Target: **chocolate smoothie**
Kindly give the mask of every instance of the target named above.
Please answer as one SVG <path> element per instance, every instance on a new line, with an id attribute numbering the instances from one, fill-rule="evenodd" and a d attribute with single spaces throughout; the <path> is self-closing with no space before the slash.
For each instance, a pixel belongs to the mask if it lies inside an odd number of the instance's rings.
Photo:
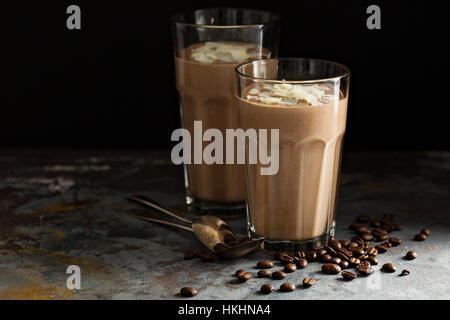
<path id="1" fill-rule="evenodd" d="M 183 127 L 190 131 L 192 138 L 194 134 L 193 128 L 195 120 L 201 120 L 203 131 L 213 127 L 221 130 L 225 138 L 225 129 L 232 129 L 237 128 L 237 110 L 235 93 L 235 81 L 234 68 L 239 63 L 258 58 L 271 56 L 267 51 L 258 46 L 246 43 L 232 42 L 206 42 L 192 45 L 183 50 L 181 58 L 176 57 L 176 84 L 180 97 Z M 214 164 L 210 165 L 204 164 L 192 164 L 187 166 L 187 172 L 190 191 L 194 197 L 203 200 L 228 203 L 237 203 L 245 201 L 245 186 L 243 165 L 231 164 Z M 210 143 L 204 141 L 203 148 Z M 226 155 L 224 149 L 224 160 Z"/>
<path id="2" fill-rule="evenodd" d="M 336 198 L 342 143 L 346 124 L 347 98 L 339 98 L 332 94 L 333 87 L 323 84 L 308 85 L 304 84 L 254 84 L 245 90 L 239 101 L 239 118 L 241 127 L 245 130 L 249 128 L 260 129 L 279 129 L 279 172 L 274 175 L 260 175 L 260 165 L 247 165 L 248 183 L 248 203 L 252 224 L 256 233 L 269 238 L 284 240 L 308 240 L 322 235 L 329 227 L 333 218 Z"/>

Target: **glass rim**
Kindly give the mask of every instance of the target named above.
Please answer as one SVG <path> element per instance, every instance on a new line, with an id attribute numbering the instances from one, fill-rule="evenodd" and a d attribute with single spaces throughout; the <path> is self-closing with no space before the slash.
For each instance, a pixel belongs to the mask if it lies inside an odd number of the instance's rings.
<path id="1" fill-rule="evenodd" d="M 211 8 L 191 9 L 180 10 L 174 13 L 171 17 L 171 23 L 182 26 L 199 27 L 203 28 L 218 29 L 248 28 L 251 27 L 262 27 L 266 25 L 276 24 L 280 22 L 280 15 L 274 12 L 270 11 L 255 9 L 250 9 L 234 7 L 215 7 Z M 266 22 L 250 24 L 226 25 L 222 25 L 200 24 L 192 23 L 177 21 L 176 18 L 178 14 L 191 12 L 193 13 L 199 11 L 209 11 L 211 10 L 234 10 L 252 12 L 262 14 L 266 14 L 269 16 L 269 20 Z"/>
<path id="2" fill-rule="evenodd" d="M 238 65 L 234 69 L 236 74 L 240 77 L 250 79 L 256 82 L 264 82 L 280 84 L 284 83 L 293 84 L 301 84 L 312 83 L 325 82 L 329 81 L 338 80 L 350 76 L 350 69 L 346 66 L 340 63 L 325 59 L 307 58 L 284 57 L 282 58 L 276 58 L 258 59 L 245 62 Z M 239 69 L 244 66 L 250 64 L 260 63 L 270 61 L 287 61 L 289 60 L 294 60 L 313 61 L 335 65 L 343 68 L 344 72 L 335 76 L 331 77 L 314 79 L 302 80 L 279 80 L 267 79 L 248 75 L 240 71 Z"/>

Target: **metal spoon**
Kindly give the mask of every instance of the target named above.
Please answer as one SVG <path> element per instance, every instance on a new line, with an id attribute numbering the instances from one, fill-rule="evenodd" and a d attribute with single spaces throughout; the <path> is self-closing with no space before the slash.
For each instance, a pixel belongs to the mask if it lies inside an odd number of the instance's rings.
<path id="1" fill-rule="evenodd" d="M 217 255 L 224 258 L 234 258 L 243 256 L 253 251 L 257 248 L 264 238 L 254 239 L 250 241 L 227 248 L 219 250 L 214 250 L 215 245 L 219 243 L 224 243 L 224 239 L 227 234 L 232 235 L 236 240 L 237 238 L 235 234 L 234 234 L 227 223 L 217 217 L 209 215 L 198 216 L 192 220 L 182 217 L 175 213 L 170 211 L 155 203 L 154 201 L 135 196 L 131 196 L 126 199 L 157 210 L 190 225 L 190 227 L 168 221 L 145 216 L 133 215 L 138 218 L 147 221 L 168 225 L 193 232 L 203 244 Z"/>

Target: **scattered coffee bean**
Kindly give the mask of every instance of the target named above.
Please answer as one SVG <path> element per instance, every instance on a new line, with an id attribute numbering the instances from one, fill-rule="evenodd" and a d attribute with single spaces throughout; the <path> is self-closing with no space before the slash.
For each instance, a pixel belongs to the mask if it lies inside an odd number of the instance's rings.
<path id="1" fill-rule="evenodd" d="M 389 248 L 391 248 L 393 246 L 392 243 L 391 243 L 388 241 L 387 241 L 382 244 Z"/>
<path id="2" fill-rule="evenodd" d="M 266 269 L 273 268 L 274 266 L 273 262 L 269 260 L 262 260 L 258 262 L 256 267 L 259 269 Z"/>
<path id="3" fill-rule="evenodd" d="M 369 256 L 367 259 L 368 262 L 372 265 L 378 265 L 378 260 L 374 257 L 376 256 Z"/>
<path id="4" fill-rule="evenodd" d="M 382 253 L 380 254 L 387 252 L 389 249 L 389 247 L 384 244 L 379 244 L 381 245 L 377 245 L 375 248 L 377 249 L 378 253 Z"/>
<path id="5" fill-rule="evenodd" d="M 374 228 L 379 228 L 381 225 L 380 221 L 376 219 L 374 219 L 370 222 L 370 226 Z"/>
<path id="6" fill-rule="evenodd" d="M 245 272 L 246 274 L 246 271 L 242 269 L 240 269 L 235 272 L 235 276 L 238 277 L 244 274 Z"/>
<path id="7" fill-rule="evenodd" d="M 359 244 L 356 242 L 352 242 L 354 241 L 350 242 L 347 247 L 347 248 L 351 250 L 351 248 L 358 247 L 359 247 Z"/>
<path id="8" fill-rule="evenodd" d="M 285 292 L 291 292 L 295 290 L 296 288 L 294 284 L 287 282 L 283 283 L 280 287 L 280 291 Z"/>
<path id="9" fill-rule="evenodd" d="M 378 250 L 374 247 L 370 247 L 372 248 L 368 248 L 367 253 L 368 255 L 375 256 L 378 254 Z"/>
<path id="10" fill-rule="evenodd" d="M 190 260 L 194 259 L 195 256 L 194 255 L 193 251 L 186 251 L 184 254 L 184 259 L 186 260 Z"/>
<path id="11" fill-rule="evenodd" d="M 289 255 L 286 253 L 281 253 L 279 257 L 279 261 L 286 264 L 289 263 L 290 263 L 294 262 L 294 258 Z"/>
<path id="12" fill-rule="evenodd" d="M 192 297 L 197 295 L 197 290 L 191 287 L 182 287 L 180 291 L 180 295 L 184 297 Z"/>
<path id="13" fill-rule="evenodd" d="M 373 235 L 369 232 L 365 232 L 360 235 L 363 240 L 366 241 L 372 241 L 374 239 Z"/>
<path id="14" fill-rule="evenodd" d="M 386 235 L 387 233 L 387 231 L 383 229 L 377 228 L 372 230 L 372 234 L 373 236 L 378 238 L 379 237 L 383 235 Z"/>
<path id="15" fill-rule="evenodd" d="M 357 246 L 362 246 L 364 242 L 359 236 L 358 237 L 354 237 L 350 240 L 353 242 L 355 242 L 359 245 Z"/>
<path id="16" fill-rule="evenodd" d="M 202 261 L 207 262 L 212 262 L 214 260 L 214 256 L 205 251 L 201 250 L 195 250 L 193 253 L 195 257 L 197 257 L 201 259 Z"/>
<path id="17" fill-rule="evenodd" d="M 295 256 L 300 259 L 305 259 L 306 255 L 303 251 L 296 251 Z"/>
<path id="18" fill-rule="evenodd" d="M 394 231 L 394 227 L 393 224 L 384 222 L 382 220 L 381 224 L 381 228 L 385 230 L 389 233 L 392 233 L 390 232 Z"/>
<path id="19" fill-rule="evenodd" d="M 345 240 L 339 240 L 340 244 L 341 242 L 341 247 L 347 247 L 350 242 L 351 241 Z"/>
<path id="20" fill-rule="evenodd" d="M 281 280 L 285 278 L 286 276 L 286 274 L 284 272 L 280 271 L 276 271 L 272 273 L 272 279 L 277 280 Z"/>
<path id="21" fill-rule="evenodd" d="M 419 232 L 423 234 L 424 234 L 428 237 L 430 234 L 430 230 L 428 228 L 424 228 Z"/>
<path id="22" fill-rule="evenodd" d="M 237 277 L 241 283 L 243 283 L 249 280 L 252 276 L 250 272 L 246 272 Z"/>
<path id="23" fill-rule="evenodd" d="M 321 258 L 321 262 L 325 263 L 329 262 L 332 258 L 332 256 L 331 255 L 327 253 L 328 254 L 323 255 Z"/>
<path id="24" fill-rule="evenodd" d="M 334 257 L 328 261 L 331 263 L 337 264 L 339 265 L 341 261 L 341 259 L 337 257 Z"/>
<path id="25" fill-rule="evenodd" d="M 402 242 L 402 240 L 401 239 L 392 237 L 392 238 L 389 239 L 389 243 L 391 243 L 393 247 L 399 246 Z"/>
<path id="26" fill-rule="evenodd" d="M 329 254 L 333 256 L 336 255 L 337 251 L 331 247 L 329 246 L 325 247 L 325 248 Z"/>
<path id="27" fill-rule="evenodd" d="M 304 278 L 303 281 L 303 286 L 306 288 L 308 288 L 314 285 L 315 283 L 315 279 L 313 278 Z"/>
<path id="28" fill-rule="evenodd" d="M 385 263 L 384 265 L 383 263 L 382 270 L 386 272 L 392 273 L 396 271 L 396 267 L 391 263 Z"/>
<path id="29" fill-rule="evenodd" d="M 313 250 L 306 252 L 306 258 L 308 262 L 315 262 L 317 259 L 317 255 L 315 251 Z"/>
<path id="30" fill-rule="evenodd" d="M 336 256 L 337 257 L 341 259 L 343 261 L 349 261 L 349 257 L 343 253 L 342 252 L 338 252 Z"/>
<path id="31" fill-rule="evenodd" d="M 326 254 L 329 252 L 325 249 L 321 249 L 316 251 L 318 257 L 321 257 L 319 258 L 324 257 L 322 256 Z"/>
<path id="32" fill-rule="evenodd" d="M 417 253 L 415 251 L 411 250 L 412 251 L 408 251 L 405 256 L 406 259 L 408 260 L 412 260 L 417 258 Z"/>
<path id="33" fill-rule="evenodd" d="M 295 272 L 297 269 L 297 268 L 296 264 L 292 263 L 288 263 L 290 264 L 286 264 L 284 268 L 284 272 L 289 273 Z"/>
<path id="34" fill-rule="evenodd" d="M 348 271 L 342 271 L 342 273 L 341 273 L 344 279 L 348 280 L 352 280 L 358 277 L 357 276 L 355 273 Z"/>
<path id="35" fill-rule="evenodd" d="M 370 267 L 362 266 L 364 267 L 360 267 L 357 269 L 360 274 L 366 276 L 372 274 L 374 271 L 374 269 L 369 266 Z"/>
<path id="36" fill-rule="evenodd" d="M 395 232 L 396 231 L 400 231 L 404 228 L 399 224 L 393 224 Z"/>
<path id="37" fill-rule="evenodd" d="M 382 234 L 378 236 L 377 235 L 376 240 L 377 242 L 381 242 L 384 241 L 389 238 L 389 234 Z"/>
<path id="38" fill-rule="evenodd" d="M 271 272 L 269 270 L 265 269 L 261 270 L 259 270 L 257 274 L 259 278 L 269 278 L 271 276 Z"/>
<path id="39" fill-rule="evenodd" d="M 350 257 L 349 262 L 350 265 L 355 266 L 359 265 L 361 263 L 360 259 L 354 257 Z"/>
<path id="40" fill-rule="evenodd" d="M 427 239 L 427 235 L 423 233 L 418 233 L 420 234 L 416 234 L 414 238 L 414 240 L 419 241 L 423 241 Z"/>
<path id="41" fill-rule="evenodd" d="M 321 269 L 323 273 L 328 274 L 337 274 L 341 272 L 341 269 L 339 265 L 330 263 L 329 263 L 322 265 Z"/>
<path id="42" fill-rule="evenodd" d="M 401 276 L 405 276 L 410 274 L 410 271 L 406 269 L 403 269 L 400 275 Z"/>
<path id="43" fill-rule="evenodd" d="M 297 264 L 297 267 L 301 269 L 305 268 L 307 266 L 308 262 L 306 259 L 299 259 L 296 264 Z"/>
<path id="44" fill-rule="evenodd" d="M 363 255 L 364 253 L 364 249 L 360 247 L 355 247 L 350 249 L 353 253 L 355 255 Z"/>
<path id="45" fill-rule="evenodd" d="M 331 241 L 330 239 L 329 243 L 329 247 L 330 247 L 335 250 L 337 251 L 338 250 L 342 247 L 341 243 L 339 241 L 335 240 Z"/>
<path id="46" fill-rule="evenodd" d="M 391 222 L 393 218 L 394 215 L 390 213 L 385 213 L 387 214 L 384 214 L 381 220 L 381 221 L 386 222 Z"/>
<path id="47" fill-rule="evenodd" d="M 360 226 L 360 227 L 356 229 L 356 231 L 358 234 L 359 235 L 364 234 L 362 233 L 370 232 L 370 231 L 369 227 L 364 225 L 365 226 Z"/>
<path id="48" fill-rule="evenodd" d="M 264 284 L 260 289 L 261 292 L 265 294 L 269 294 L 274 291 L 274 289 L 272 285 L 268 284 Z"/>
<path id="49" fill-rule="evenodd" d="M 342 260 L 339 264 L 339 265 L 341 268 L 342 269 L 346 269 L 350 266 L 349 265 L 348 261 Z"/>
<path id="50" fill-rule="evenodd" d="M 216 252 L 229 248 L 229 246 L 223 243 L 218 243 L 214 246 L 213 250 Z"/>
<path id="51" fill-rule="evenodd" d="M 369 222 L 369 217 L 364 215 L 360 215 L 362 216 L 358 216 L 356 219 L 357 222 L 360 223 L 365 223 Z"/>
<path id="52" fill-rule="evenodd" d="M 367 268 L 371 266 L 370 262 L 368 261 L 365 261 L 361 262 L 358 266 L 358 268 Z"/>

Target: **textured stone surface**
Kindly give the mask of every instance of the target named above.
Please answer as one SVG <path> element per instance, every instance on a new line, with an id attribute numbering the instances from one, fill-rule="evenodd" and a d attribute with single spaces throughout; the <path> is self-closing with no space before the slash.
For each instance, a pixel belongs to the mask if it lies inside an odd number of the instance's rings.
<path id="1" fill-rule="evenodd" d="M 53 299 L 180 299 L 177 293 L 182 286 L 190 285 L 199 291 L 197 299 L 450 299 L 450 153 L 363 153 L 346 152 L 343 163 L 342 185 L 336 235 L 337 239 L 348 238 L 353 234 L 346 228 L 356 215 L 363 214 L 374 218 L 390 212 L 395 214 L 395 219 L 405 227 L 403 231 L 393 233 L 403 240 L 403 244 L 378 257 L 380 262 L 372 276 L 344 283 L 339 277 L 321 274 L 319 263 L 312 263 L 307 268 L 288 275 L 286 279 L 301 288 L 291 293 L 275 292 L 267 296 L 258 293 L 261 284 L 271 282 L 277 290 L 283 281 L 273 281 L 256 278 L 256 262 L 268 256 L 259 251 L 239 260 L 216 260 L 211 263 L 203 263 L 198 260 L 183 261 L 183 251 L 202 247 L 191 233 L 140 221 L 130 217 L 127 213 L 143 211 L 124 199 L 127 194 L 145 194 L 170 207 L 184 211 L 182 168 L 169 164 L 168 151 L 22 151 L 10 150 L 0 152 L 0 298 Z M 77 291 L 66 290 L 66 267 L 74 264 L 80 266 L 82 274 L 82 289 Z M 244 284 L 238 283 L 233 275 L 240 267 L 254 273 L 254 278 Z M 424 226 L 431 228 L 431 235 L 425 243 L 412 241 L 413 236 Z M 397 268 L 396 274 L 383 273 L 379 270 L 384 262 L 393 262 Z M 228 221 L 238 233 L 245 233 L 244 219 L 236 219 Z M 300 284 L 305 276 L 319 279 L 312 288 L 302 289 Z M 403 260 L 402 256 L 410 249 L 416 250 L 418 258 L 412 261 Z M 404 267 L 412 273 L 404 277 L 398 276 Z M 273 271 L 283 268 L 277 263 Z"/>

